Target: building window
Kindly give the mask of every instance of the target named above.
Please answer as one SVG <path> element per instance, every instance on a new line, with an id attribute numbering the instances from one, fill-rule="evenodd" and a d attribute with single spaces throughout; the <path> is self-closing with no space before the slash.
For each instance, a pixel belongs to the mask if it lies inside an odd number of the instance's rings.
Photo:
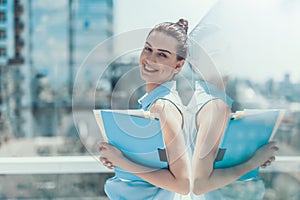
<path id="1" fill-rule="evenodd" d="M 7 4 L 7 0 L 0 0 L 0 5 L 2 5 Z"/>
<path id="2" fill-rule="evenodd" d="M 0 57 L 6 57 L 6 48 L 1 47 L 0 50 Z"/>
<path id="3" fill-rule="evenodd" d="M 6 21 L 6 13 L 4 12 L 0 12 L 0 21 Z"/>
<path id="4" fill-rule="evenodd" d="M 0 40 L 2 40 L 6 38 L 6 31 L 4 30 L 0 30 Z"/>

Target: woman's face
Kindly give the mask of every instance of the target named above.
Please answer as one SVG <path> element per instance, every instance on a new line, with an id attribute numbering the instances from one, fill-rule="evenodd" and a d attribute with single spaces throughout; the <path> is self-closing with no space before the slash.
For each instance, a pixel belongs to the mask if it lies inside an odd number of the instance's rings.
<path id="1" fill-rule="evenodd" d="M 178 61 L 176 51 L 177 53 L 177 45 L 178 43 L 176 39 L 164 33 L 155 31 L 150 34 L 146 40 L 145 45 L 140 56 L 140 72 L 142 79 L 146 81 L 147 83 L 151 83 L 160 84 L 173 79 L 174 75 L 178 73 L 181 69 L 184 63 L 184 60 Z"/>

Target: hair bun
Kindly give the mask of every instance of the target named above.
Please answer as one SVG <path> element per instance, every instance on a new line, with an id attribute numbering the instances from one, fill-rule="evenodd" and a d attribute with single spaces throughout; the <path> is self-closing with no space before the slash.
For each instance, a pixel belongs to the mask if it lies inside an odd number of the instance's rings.
<path id="1" fill-rule="evenodd" d="M 180 26 L 184 29 L 187 34 L 188 31 L 188 21 L 184 19 L 180 19 L 176 24 Z"/>

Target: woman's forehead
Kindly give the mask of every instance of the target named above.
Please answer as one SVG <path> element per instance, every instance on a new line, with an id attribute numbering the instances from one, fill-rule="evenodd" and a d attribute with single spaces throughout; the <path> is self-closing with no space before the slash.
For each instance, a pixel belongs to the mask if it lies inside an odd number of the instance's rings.
<path id="1" fill-rule="evenodd" d="M 169 51 L 173 53 L 176 53 L 178 41 L 173 37 L 161 32 L 159 32 L 155 31 L 151 33 L 146 40 L 146 44 L 147 42 L 152 48 L 159 49 L 164 49 Z"/>

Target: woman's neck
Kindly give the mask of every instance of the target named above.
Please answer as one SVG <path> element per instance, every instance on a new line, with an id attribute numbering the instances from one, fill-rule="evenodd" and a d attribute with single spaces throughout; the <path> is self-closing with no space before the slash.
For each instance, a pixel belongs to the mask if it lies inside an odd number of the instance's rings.
<path id="1" fill-rule="evenodd" d="M 160 85 L 162 84 L 154 83 L 146 83 L 146 92 L 149 93 L 153 90 Z"/>

